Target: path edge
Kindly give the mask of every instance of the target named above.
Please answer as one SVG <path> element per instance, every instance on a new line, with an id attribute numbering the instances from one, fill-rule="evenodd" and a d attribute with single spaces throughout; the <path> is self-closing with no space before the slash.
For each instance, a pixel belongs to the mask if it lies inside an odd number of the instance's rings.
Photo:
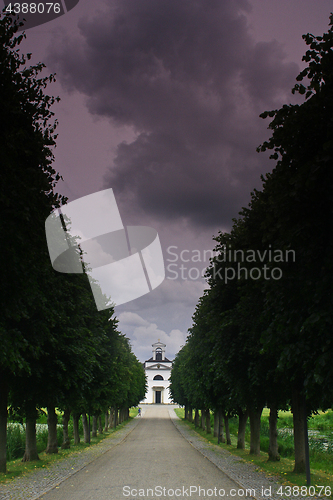
<path id="1" fill-rule="evenodd" d="M 190 441 L 188 437 L 185 432 L 183 434 L 181 425 L 177 425 L 177 420 L 181 422 L 182 421 L 177 415 L 174 410 L 175 409 L 170 409 L 169 412 L 170 418 L 175 427 L 188 443 L 200 453 L 208 460 L 233 481 L 242 489 L 245 490 L 249 489 L 249 486 L 243 483 L 237 476 L 221 467 L 217 462 L 203 452 L 203 450 L 196 446 L 194 442 Z M 282 496 L 276 496 L 264 497 L 256 494 L 256 496 L 244 497 L 245 498 L 253 498 L 256 500 L 275 500 L 282 499 Z M 217 447 L 214 444 L 210 443 L 206 440 L 212 447 L 212 451 L 218 451 L 222 454 L 227 454 L 232 457 L 236 457 L 226 450 Z M 275 481 L 271 478 L 266 476 L 264 472 L 260 472 L 265 476 L 266 480 L 275 485 L 281 485 Z M 254 467 L 250 464 L 244 463 L 250 470 Z M 200 437 L 204 443 L 205 438 L 197 434 L 198 440 Z M 303 497 L 303 500 L 307 500 L 307 497 Z M 254 472 L 258 473 L 259 472 L 253 470 L 250 472 Z M 257 488 L 253 488 L 257 492 Z"/>
<path id="2" fill-rule="evenodd" d="M 126 439 L 131 432 L 135 429 L 139 422 L 139 418 L 135 417 L 134 416 L 133 420 L 126 425 L 121 429 L 117 429 L 120 431 L 126 428 L 127 425 L 132 424 L 128 431 L 119 441 L 114 443 L 106 450 L 101 453 L 98 457 L 94 457 L 89 461 L 84 464 L 74 471 L 73 472 L 69 471 L 69 474 L 60 479 L 58 483 L 51 486 L 47 488 L 41 492 L 36 495 L 38 496 L 31 497 L 31 500 L 37 500 L 41 499 L 47 493 L 51 491 L 56 488 L 66 480 L 73 476 L 79 472 L 85 467 L 86 467 L 94 461 L 98 459 L 106 453 L 120 444 Z M 113 435 L 118 431 L 116 430 Z"/>

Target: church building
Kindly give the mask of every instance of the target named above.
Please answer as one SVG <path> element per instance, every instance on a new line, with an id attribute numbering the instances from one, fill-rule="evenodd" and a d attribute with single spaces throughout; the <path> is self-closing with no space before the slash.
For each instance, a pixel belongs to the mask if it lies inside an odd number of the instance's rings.
<path id="1" fill-rule="evenodd" d="M 170 384 L 169 379 L 172 367 L 172 361 L 165 357 L 165 349 L 166 345 L 159 341 L 153 344 L 152 343 L 153 351 L 153 356 L 148 360 L 144 364 L 145 373 L 147 377 L 148 388 L 145 399 L 141 402 L 147 404 L 168 404 L 172 403 L 170 397 L 168 388 Z"/>

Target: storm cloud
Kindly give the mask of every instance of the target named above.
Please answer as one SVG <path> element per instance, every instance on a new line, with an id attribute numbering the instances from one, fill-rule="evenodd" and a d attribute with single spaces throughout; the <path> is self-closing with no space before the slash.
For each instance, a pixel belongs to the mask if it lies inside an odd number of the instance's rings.
<path id="1" fill-rule="evenodd" d="M 167 221 L 187 220 L 190 225 L 201 227 L 230 227 L 231 220 L 248 201 L 254 187 L 260 187 L 260 174 L 269 171 L 273 166 L 264 155 L 256 153 L 256 147 L 268 137 L 267 123 L 258 117 L 263 110 L 277 108 L 293 99 L 290 90 L 298 73 L 298 65 L 285 61 L 285 54 L 278 42 L 255 42 L 250 33 L 247 18 L 252 6 L 248 0 L 107 0 L 103 12 L 79 22 L 80 38 L 64 37 L 49 49 L 48 59 L 65 88 L 77 90 L 86 96 L 88 109 L 93 115 L 106 117 L 116 124 L 130 126 L 135 131 L 135 138 L 129 142 L 120 142 L 105 179 L 105 187 L 113 187 L 118 202 L 129 210 L 139 210 L 156 219 Z"/>

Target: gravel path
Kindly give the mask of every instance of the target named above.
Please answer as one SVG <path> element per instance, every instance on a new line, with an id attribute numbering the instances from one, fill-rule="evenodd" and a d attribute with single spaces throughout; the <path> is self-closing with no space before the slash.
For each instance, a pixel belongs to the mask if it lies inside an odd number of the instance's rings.
<path id="1" fill-rule="evenodd" d="M 234 500 L 244 500 L 243 496 L 238 495 L 238 485 L 193 447 L 178 431 L 170 419 L 168 406 L 159 404 L 147 406 L 138 424 L 122 443 L 95 460 L 89 465 L 62 483 L 58 488 L 46 493 L 41 500 L 127 500 L 137 500 L 141 498 L 152 500 L 173 500 L 190 497 L 194 500 L 211 497 L 232 496 Z"/>

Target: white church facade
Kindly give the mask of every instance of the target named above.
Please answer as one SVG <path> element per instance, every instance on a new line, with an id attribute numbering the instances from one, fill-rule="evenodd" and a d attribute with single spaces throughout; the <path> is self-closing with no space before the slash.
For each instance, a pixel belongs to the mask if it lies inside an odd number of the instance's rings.
<path id="1" fill-rule="evenodd" d="M 165 349 L 166 345 L 159 341 L 151 345 L 153 348 L 153 356 L 143 364 L 147 378 L 148 389 L 145 398 L 141 403 L 150 404 L 168 404 L 172 403 L 168 389 L 170 384 L 169 379 L 172 367 L 172 361 L 165 357 Z"/>

